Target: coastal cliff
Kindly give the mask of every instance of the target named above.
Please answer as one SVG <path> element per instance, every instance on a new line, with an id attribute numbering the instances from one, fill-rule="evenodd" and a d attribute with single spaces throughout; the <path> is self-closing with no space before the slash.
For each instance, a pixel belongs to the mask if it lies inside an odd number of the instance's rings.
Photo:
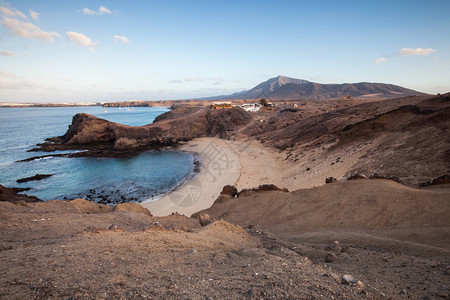
<path id="1" fill-rule="evenodd" d="M 235 108 L 227 110 L 213 110 L 203 107 L 195 108 L 177 108 L 158 117 L 154 123 L 142 126 L 133 127 L 101 119 L 89 114 L 82 113 L 75 115 L 66 133 L 62 136 L 47 139 L 47 142 L 39 145 L 40 147 L 32 150 L 46 151 L 63 150 L 87 150 L 87 152 L 76 153 L 76 156 L 116 156 L 131 154 L 149 149 L 159 149 L 176 146 L 179 142 L 188 141 L 198 137 L 215 136 L 226 139 L 230 137 L 230 133 L 237 128 L 249 124 L 252 120 L 251 114 L 239 108 Z"/>

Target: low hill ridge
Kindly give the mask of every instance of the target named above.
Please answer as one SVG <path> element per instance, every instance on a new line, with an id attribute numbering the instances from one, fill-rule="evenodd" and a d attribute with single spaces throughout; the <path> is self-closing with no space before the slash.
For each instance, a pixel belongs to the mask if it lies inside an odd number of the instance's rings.
<path id="1" fill-rule="evenodd" d="M 325 84 L 317 83 L 301 79 L 296 79 L 280 75 L 259 84 L 252 89 L 228 95 L 223 95 L 215 97 L 207 98 L 213 100 L 259 99 L 262 98 L 267 98 L 275 100 L 283 99 L 283 100 L 306 99 L 332 99 L 341 98 L 346 96 L 364 98 L 394 98 L 406 96 L 421 95 L 425 94 L 414 90 L 391 84 L 363 82 L 355 83 L 331 84 Z"/>

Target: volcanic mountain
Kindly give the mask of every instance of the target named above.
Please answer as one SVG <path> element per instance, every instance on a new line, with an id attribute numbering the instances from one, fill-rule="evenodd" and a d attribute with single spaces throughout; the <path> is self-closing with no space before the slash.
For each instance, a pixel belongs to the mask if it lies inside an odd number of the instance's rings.
<path id="1" fill-rule="evenodd" d="M 341 98 L 346 96 L 364 98 L 396 98 L 405 96 L 420 95 L 425 95 L 423 93 L 392 84 L 363 82 L 357 83 L 329 84 L 322 84 L 300 79 L 291 78 L 284 76 L 278 76 L 261 83 L 251 89 L 229 95 L 225 95 L 209 98 L 207 99 L 216 100 L 255 99 L 266 98 L 276 100 L 281 99 L 285 100 L 306 99 L 332 99 Z"/>

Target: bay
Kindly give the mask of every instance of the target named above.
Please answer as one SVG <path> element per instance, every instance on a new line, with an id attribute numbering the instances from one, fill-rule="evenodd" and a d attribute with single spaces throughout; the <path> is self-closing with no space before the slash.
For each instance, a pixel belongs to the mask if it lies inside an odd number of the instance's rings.
<path id="1" fill-rule="evenodd" d="M 26 152 L 37 144 L 43 142 L 45 138 L 63 135 L 71 123 L 72 117 L 77 113 L 88 113 L 104 119 L 131 126 L 139 126 L 152 123 L 155 117 L 167 111 L 167 108 L 158 108 L 138 107 L 131 109 L 105 108 L 97 107 L 66 107 L 0 108 L 0 184 L 9 187 L 32 188 L 24 193 L 36 196 L 43 200 L 85 198 L 100 202 L 113 202 L 143 201 L 154 199 L 183 183 L 193 173 L 194 157 L 188 153 L 172 151 L 149 151 L 133 157 L 121 158 L 77 158 L 53 157 L 25 162 L 17 161 L 41 154 L 38 152 Z M 16 179 L 34 176 L 36 174 L 52 174 L 54 175 L 40 181 L 33 181 L 17 184 Z M 52 153 L 65 153 L 61 151 Z"/>

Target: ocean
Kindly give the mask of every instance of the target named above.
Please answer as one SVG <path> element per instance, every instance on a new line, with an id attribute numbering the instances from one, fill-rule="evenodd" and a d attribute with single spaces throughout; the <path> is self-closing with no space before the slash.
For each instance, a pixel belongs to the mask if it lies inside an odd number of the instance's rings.
<path id="1" fill-rule="evenodd" d="M 194 168 L 194 158 L 190 153 L 171 151 L 148 151 L 134 157 L 120 158 L 80 158 L 52 157 L 25 162 L 18 161 L 31 157 L 40 155 L 65 153 L 61 151 L 48 153 L 44 152 L 26 152 L 30 149 L 43 142 L 46 138 L 63 135 L 71 123 L 73 116 L 78 113 L 88 113 L 104 119 L 132 126 L 139 126 L 152 123 L 155 117 L 167 111 L 167 108 L 157 108 L 137 107 L 132 110 L 113 108 L 96 107 L 64 107 L 0 108 L 0 184 L 6 187 L 31 188 L 23 193 L 35 196 L 43 200 L 84 198 L 103 203 L 136 202 L 156 200 L 161 195 L 180 185 L 192 175 Z M 37 174 L 52 174 L 52 176 L 39 181 L 31 181 L 17 184 L 16 180 L 36 175 Z"/>

